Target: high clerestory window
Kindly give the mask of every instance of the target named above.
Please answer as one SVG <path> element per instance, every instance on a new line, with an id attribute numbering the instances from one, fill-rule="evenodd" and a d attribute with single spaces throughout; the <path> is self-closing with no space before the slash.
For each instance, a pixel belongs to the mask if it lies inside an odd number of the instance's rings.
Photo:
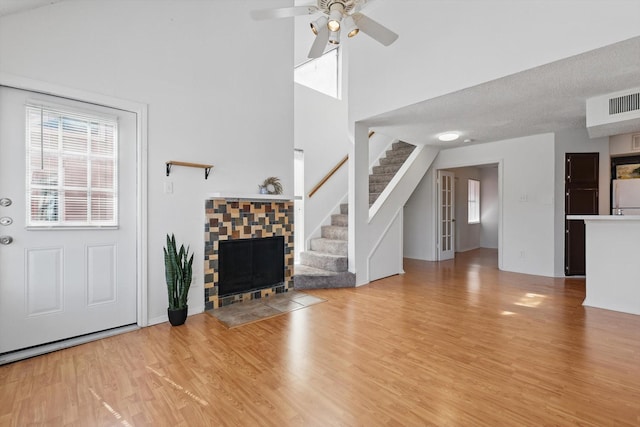
<path id="1" fill-rule="evenodd" d="M 337 99 L 340 99 L 341 95 L 340 90 L 341 80 L 339 48 L 335 48 L 323 54 L 321 57 L 307 61 L 295 67 L 294 74 L 294 81 L 298 83 Z"/>
<path id="2" fill-rule="evenodd" d="M 37 105 L 28 105 L 26 109 L 27 209 L 27 223 L 29 227 L 109 227 L 118 225 L 117 178 L 117 140 L 118 130 L 117 121 L 113 119 Z"/>

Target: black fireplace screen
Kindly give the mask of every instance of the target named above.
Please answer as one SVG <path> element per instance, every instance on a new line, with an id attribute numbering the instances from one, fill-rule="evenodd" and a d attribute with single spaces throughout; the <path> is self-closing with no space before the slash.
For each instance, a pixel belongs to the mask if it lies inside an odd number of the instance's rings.
<path id="1" fill-rule="evenodd" d="M 218 262 L 219 277 L 218 284 L 218 295 L 223 296 L 265 288 L 284 283 L 284 236 L 279 236 L 263 238 L 219 241 Z"/>

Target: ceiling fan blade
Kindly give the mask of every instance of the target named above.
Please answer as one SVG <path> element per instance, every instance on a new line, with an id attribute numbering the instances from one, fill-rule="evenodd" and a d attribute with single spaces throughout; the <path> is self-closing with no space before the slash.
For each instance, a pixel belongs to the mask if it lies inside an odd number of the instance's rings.
<path id="1" fill-rule="evenodd" d="M 321 26 L 319 30 L 312 45 L 307 58 L 317 58 L 321 56 L 324 52 L 327 43 L 329 39 L 329 31 L 326 26 Z"/>
<path id="2" fill-rule="evenodd" d="M 356 4 L 351 13 L 352 15 L 360 11 L 369 5 L 376 2 L 376 0 L 358 0 Z"/>
<path id="3" fill-rule="evenodd" d="M 388 46 L 397 40 L 399 36 L 394 32 L 370 18 L 361 13 L 356 13 L 352 15 L 355 22 L 359 29 L 366 34 L 383 45 Z"/>
<path id="4" fill-rule="evenodd" d="M 281 8 L 254 10 L 250 12 L 251 16 L 254 20 L 260 20 L 275 19 L 291 17 L 302 15 L 309 15 L 317 12 L 318 10 L 317 6 L 310 5 L 308 6 L 300 6 Z"/>

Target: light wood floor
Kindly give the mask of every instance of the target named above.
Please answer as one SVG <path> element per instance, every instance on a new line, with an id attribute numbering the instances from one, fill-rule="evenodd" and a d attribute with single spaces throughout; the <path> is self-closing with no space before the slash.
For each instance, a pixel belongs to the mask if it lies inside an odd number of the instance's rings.
<path id="1" fill-rule="evenodd" d="M 268 426 L 399 425 L 476 426 L 538 426 L 559 425 L 604 426 L 640 426 L 640 317 L 580 306 L 584 296 L 584 279 L 553 279 L 497 271 L 496 251 L 480 250 L 459 254 L 455 261 L 437 263 L 405 260 L 406 274 L 385 279 L 356 289 L 310 291 L 328 302 L 230 330 L 206 313 L 189 317 L 185 326 L 173 328 L 163 324 L 0 367 L 0 425 L 163 426 L 263 425 Z"/>

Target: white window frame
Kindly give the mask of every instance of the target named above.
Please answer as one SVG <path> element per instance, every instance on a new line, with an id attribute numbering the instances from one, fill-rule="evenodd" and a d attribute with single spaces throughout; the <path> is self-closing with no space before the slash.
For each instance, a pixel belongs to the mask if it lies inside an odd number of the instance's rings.
<path id="1" fill-rule="evenodd" d="M 69 107 L 52 105 L 35 102 L 28 102 L 25 109 L 26 191 L 26 221 L 27 229 L 114 229 L 118 228 L 118 126 L 117 119 L 91 111 L 81 111 Z M 63 149 L 63 136 L 62 123 L 64 119 L 88 122 L 87 129 L 94 123 L 103 124 L 113 126 L 113 152 L 108 155 L 92 152 L 91 143 L 91 132 L 87 132 L 87 149 L 86 153 L 73 152 L 74 157 L 87 159 L 87 185 L 82 187 L 67 187 L 64 182 L 63 158 L 71 153 Z M 32 149 L 32 125 L 30 121 L 30 112 L 39 112 L 43 116 L 45 112 L 60 116 L 60 127 L 56 149 L 41 148 L 39 153 Z M 32 167 L 32 156 L 36 155 L 41 158 L 45 152 L 57 156 L 57 181 L 55 185 L 44 186 L 34 184 L 31 179 Z M 55 201 L 57 211 L 56 220 L 40 220 L 32 218 L 32 190 L 43 189 L 51 190 L 57 194 Z M 86 209 L 87 219 L 83 221 L 63 220 L 64 202 L 64 195 L 66 191 L 87 191 L 87 204 Z M 92 208 L 92 195 L 93 191 L 113 194 L 112 217 L 107 220 L 96 220 L 91 218 Z M 93 188 L 92 183 L 92 161 L 108 159 L 112 161 L 112 182 L 110 187 Z"/>
<path id="2" fill-rule="evenodd" d="M 475 179 L 468 179 L 468 212 L 467 214 L 468 224 L 480 224 L 480 181 Z"/>
<path id="3" fill-rule="evenodd" d="M 336 47 L 324 53 L 321 57 L 308 60 L 294 67 L 294 81 L 297 83 L 339 100 L 341 99 L 342 76 L 341 57 L 341 51 L 339 47 Z M 322 89 L 313 79 L 306 79 L 302 78 L 301 73 L 303 71 L 320 64 L 328 59 L 332 59 L 335 56 L 335 87 L 331 89 L 331 91 Z"/>

